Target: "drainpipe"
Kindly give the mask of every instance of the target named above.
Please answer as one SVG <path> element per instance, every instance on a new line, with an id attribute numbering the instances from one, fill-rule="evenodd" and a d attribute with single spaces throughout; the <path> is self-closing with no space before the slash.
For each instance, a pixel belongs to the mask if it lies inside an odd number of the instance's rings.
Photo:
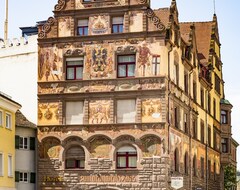
<path id="1" fill-rule="evenodd" d="M 206 173 L 205 171 L 206 177 L 206 189 L 208 189 L 208 171 L 209 173 L 208 169 L 209 171 L 208 160 L 208 144 L 212 142 L 208 142 L 208 114 L 207 116 L 209 108 L 208 105 L 208 89 L 206 92 L 205 105 L 206 105 L 205 116 L 205 123 L 206 127 L 205 125 L 206 133 L 205 132 L 206 136 L 206 142 L 205 140 L 206 144 L 205 146 L 206 148 L 205 147 L 206 154 L 205 152 L 206 156 L 206 171 L 205 169 Z"/>

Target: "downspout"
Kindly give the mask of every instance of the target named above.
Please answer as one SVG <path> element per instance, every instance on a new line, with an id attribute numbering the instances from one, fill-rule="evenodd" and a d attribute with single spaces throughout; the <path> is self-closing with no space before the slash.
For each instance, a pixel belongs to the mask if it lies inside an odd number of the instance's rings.
<path id="1" fill-rule="evenodd" d="M 208 168 L 209 170 L 208 161 L 208 143 L 209 145 L 208 138 L 208 114 L 207 116 L 209 108 L 208 105 L 208 89 L 206 92 L 205 105 L 206 105 L 205 116 L 205 123 L 206 127 L 205 125 L 206 133 L 205 132 L 206 136 L 206 141 L 205 141 L 206 143 L 205 148 L 206 148 L 205 152 L 206 156 L 206 170 L 204 171 L 206 171 L 205 175 L 206 173 L 206 189 L 208 189 L 208 171 L 209 173 Z"/>
<path id="2" fill-rule="evenodd" d="M 188 90 L 189 94 L 189 109 L 190 107 L 189 116 L 189 126 L 188 124 L 189 128 L 189 160 L 188 164 L 190 167 L 188 168 L 191 168 L 190 170 L 190 178 L 189 189 L 192 189 L 192 169 L 191 165 L 192 161 L 191 157 L 192 159 L 192 138 L 191 129 L 193 126 L 192 127 L 192 122 L 191 122 L 193 118 L 192 110 L 191 101 L 192 101 L 191 98 L 191 94 L 190 89 L 191 91 L 190 84 L 192 84 L 190 78 L 191 74 L 192 76 L 193 70 L 191 70 L 189 74 L 189 92 Z"/>

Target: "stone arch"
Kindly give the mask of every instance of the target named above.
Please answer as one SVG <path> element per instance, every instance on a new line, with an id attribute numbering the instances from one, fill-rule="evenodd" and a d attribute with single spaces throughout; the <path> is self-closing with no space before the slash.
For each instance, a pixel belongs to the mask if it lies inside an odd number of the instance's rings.
<path id="1" fill-rule="evenodd" d="M 115 137 L 114 142 L 113 140 L 113 144 L 115 144 L 120 141 L 125 141 L 134 142 L 132 143 L 136 142 L 136 140 L 134 136 L 127 134 L 120 134 L 119 136 Z"/>
<path id="2" fill-rule="evenodd" d="M 54 136 L 46 136 L 48 137 L 44 137 L 39 145 L 39 158 L 59 158 L 59 155 L 62 148 L 60 139 Z"/>
<path id="3" fill-rule="evenodd" d="M 75 142 L 82 143 L 83 141 L 84 140 L 80 137 L 78 136 L 73 135 L 65 137 L 62 141 L 63 146 L 67 145 L 68 143 Z"/>
<path id="4" fill-rule="evenodd" d="M 101 186 L 100 186 L 89 189 L 92 190 L 123 190 L 123 189 L 116 187 L 109 186 L 105 185 Z"/>
<path id="5" fill-rule="evenodd" d="M 162 156 L 161 155 L 163 154 L 162 145 L 162 140 L 158 135 L 154 134 L 146 134 L 141 137 L 141 147 L 140 147 L 143 153 L 143 157 Z"/>
<path id="6" fill-rule="evenodd" d="M 111 152 L 112 148 L 112 139 L 105 135 L 101 135 L 97 134 L 98 135 L 94 135 L 89 138 L 88 139 L 87 144 L 88 142 L 88 146 L 89 154 L 90 158 L 109 158 L 111 157 L 109 153 Z"/>

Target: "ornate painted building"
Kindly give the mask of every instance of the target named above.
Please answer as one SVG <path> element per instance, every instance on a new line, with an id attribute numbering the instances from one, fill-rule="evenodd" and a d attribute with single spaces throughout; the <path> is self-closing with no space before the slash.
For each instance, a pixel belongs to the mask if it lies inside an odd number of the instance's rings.
<path id="1" fill-rule="evenodd" d="M 59 0 L 54 10 L 54 17 L 50 17 L 45 24 L 39 26 L 38 40 L 39 50 L 38 73 L 38 139 L 39 143 L 38 168 L 38 188 L 42 190 L 50 189 L 95 190 L 99 189 L 110 190 L 150 190 L 170 189 L 171 183 L 171 177 L 179 177 L 183 182 L 183 189 L 222 189 L 221 148 L 220 102 L 224 97 L 220 45 L 216 14 L 210 22 L 179 23 L 176 2 L 172 0 L 171 7 L 154 10 L 150 9 L 150 2 L 146 0 L 99 0 L 95 1 L 87 0 Z"/>

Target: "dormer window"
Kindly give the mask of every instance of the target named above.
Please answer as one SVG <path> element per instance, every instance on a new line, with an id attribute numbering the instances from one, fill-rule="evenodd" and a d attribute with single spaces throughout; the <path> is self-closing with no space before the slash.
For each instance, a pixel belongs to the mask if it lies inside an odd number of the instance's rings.
<path id="1" fill-rule="evenodd" d="M 123 25 L 124 17 L 113 17 L 112 20 L 112 33 L 123 33 Z"/>
<path id="2" fill-rule="evenodd" d="M 78 20 L 77 35 L 81 36 L 85 36 L 88 35 L 88 19 L 80 19 L 82 20 Z"/>

